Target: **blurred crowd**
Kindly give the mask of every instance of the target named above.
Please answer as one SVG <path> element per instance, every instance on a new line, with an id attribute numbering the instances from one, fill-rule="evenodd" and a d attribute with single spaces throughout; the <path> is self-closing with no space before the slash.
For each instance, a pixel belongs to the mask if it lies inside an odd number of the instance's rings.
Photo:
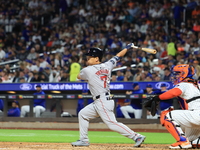
<path id="1" fill-rule="evenodd" d="M 84 54 L 91 47 L 99 47 L 105 50 L 103 62 L 108 60 L 112 57 L 129 43 L 133 42 L 137 46 L 157 49 L 157 55 L 150 54 L 136 49 L 129 51 L 125 57 L 117 64 L 117 68 L 112 75 L 112 81 L 152 81 L 169 80 L 171 66 L 181 63 L 193 64 L 196 69 L 196 78 L 198 79 L 200 72 L 200 0 L 0 0 L 0 75 L 1 77 L 0 82 L 6 83 L 17 82 L 57 82 L 76 81 L 76 76 L 82 68 L 86 66 L 86 58 Z M 126 69 L 119 69 L 125 65 Z M 12 64 L 13 59 L 18 61 Z"/>

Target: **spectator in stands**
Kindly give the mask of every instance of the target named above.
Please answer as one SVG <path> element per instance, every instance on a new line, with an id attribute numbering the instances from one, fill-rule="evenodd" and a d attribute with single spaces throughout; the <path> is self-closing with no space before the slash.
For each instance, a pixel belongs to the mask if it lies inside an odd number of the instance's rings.
<path id="1" fill-rule="evenodd" d="M 36 52 L 35 53 L 35 48 L 33 46 L 30 50 L 30 52 L 27 57 L 28 60 L 32 60 L 37 58 L 38 56 Z"/>
<path id="2" fill-rule="evenodd" d="M 52 70 L 52 71 L 49 77 L 49 82 L 59 82 L 61 78 L 59 72 L 55 71 L 57 70 Z"/>
<path id="3" fill-rule="evenodd" d="M 36 66 L 34 62 L 30 60 L 26 60 L 27 63 L 26 68 L 30 71 L 34 72 L 38 72 L 39 71 L 39 67 L 37 65 Z"/>
<path id="4" fill-rule="evenodd" d="M 46 78 L 48 79 L 49 82 L 49 78 L 51 74 L 51 68 L 47 67 L 46 67 L 42 73 L 45 77 Z"/>
<path id="5" fill-rule="evenodd" d="M 175 41 L 173 38 L 171 38 L 169 43 L 167 45 L 167 54 L 170 55 L 175 56 L 177 51 L 177 49 Z"/>
<path id="6" fill-rule="evenodd" d="M 117 77 L 116 74 L 112 74 L 111 80 L 112 82 L 116 82 L 117 81 Z"/>
<path id="7" fill-rule="evenodd" d="M 47 27 L 42 27 L 41 33 L 42 39 L 42 43 L 45 47 L 48 42 L 48 40 L 51 34 L 50 28 L 46 26 Z"/>
<path id="8" fill-rule="evenodd" d="M 164 70 L 164 73 L 163 80 L 168 81 L 170 80 L 171 72 L 169 68 L 167 66 Z"/>
<path id="9" fill-rule="evenodd" d="M 20 105 L 18 101 L 14 100 L 12 103 L 12 108 L 8 110 L 7 115 L 9 117 L 20 117 L 20 113 L 21 113 L 20 109 Z"/>
<path id="10" fill-rule="evenodd" d="M 38 0 L 30 0 L 28 4 L 28 8 L 32 10 L 37 9 L 38 9 L 39 5 L 39 4 Z"/>
<path id="11" fill-rule="evenodd" d="M 58 24 L 60 19 L 59 14 L 55 14 L 54 18 L 51 20 L 51 24 Z"/>
<path id="12" fill-rule="evenodd" d="M 12 72 L 9 72 L 9 78 L 13 84 L 14 80 L 15 82 L 15 76 L 14 72 L 10 71 Z"/>
<path id="13" fill-rule="evenodd" d="M 41 82 L 49 82 L 49 81 L 44 74 L 39 74 L 40 83 Z"/>
<path id="14" fill-rule="evenodd" d="M 25 82 L 27 81 L 27 77 L 25 75 L 24 71 L 20 71 L 19 74 L 20 75 L 16 78 L 15 82 L 20 82 L 21 79 L 21 82 Z M 24 81 L 24 80 L 25 80 L 26 81 Z"/>
<path id="15" fill-rule="evenodd" d="M 139 66 L 136 70 L 135 68 L 135 73 L 133 79 L 133 81 L 140 81 L 141 76 L 142 72 L 139 68 Z"/>
<path id="16" fill-rule="evenodd" d="M 28 74 L 28 78 L 27 81 L 28 83 L 33 82 L 34 76 L 34 74 L 31 70 Z"/>
<path id="17" fill-rule="evenodd" d="M 24 77 L 20 77 L 22 78 L 19 78 L 19 83 L 25 83 L 26 81 Z"/>
<path id="18" fill-rule="evenodd" d="M 48 67 L 49 63 L 45 60 L 43 56 L 40 56 L 39 61 L 40 62 L 39 67 L 44 69 L 44 68 Z"/>
<path id="19" fill-rule="evenodd" d="M 4 76 L 4 81 L 3 79 L 2 83 L 12 83 L 12 82 L 9 78 L 9 74 L 7 72 Z"/>
<path id="20" fill-rule="evenodd" d="M 20 59 L 20 61 L 25 61 L 27 57 L 29 52 L 27 51 L 26 50 L 25 46 L 23 46 L 22 49 L 17 52 L 16 58 Z"/>
<path id="21" fill-rule="evenodd" d="M 58 52 L 57 54 L 56 52 L 54 62 L 54 66 L 53 67 L 57 68 L 57 67 L 62 65 L 61 62 L 61 56 Z"/>
<path id="22" fill-rule="evenodd" d="M 138 119 L 142 117 L 142 99 L 125 99 L 123 106 L 120 107 L 121 111 L 125 118 L 130 119 L 132 118 L 130 116 L 129 113 L 133 113 L 135 118 Z M 142 94 L 145 92 L 141 89 L 140 88 L 138 83 L 134 83 L 133 86 L 133 91 L 126 91 L 127 96 L 128 95 L 135 94 Z"/>
<path id="23" fill-rule="evenodd" d="M 34 45 L 35 49 L 35 52 L 39 54 L 43 53 L 42 45 L 39 43 L 38 43 Z"/>
<path id="24" fill-rule="evenodd" d="M 3 61 L 4 60 L 6 55 L 5 51 L 4 51 L 2 46 L 0 46 L 0 61 Z"/>
<path id="25" fill-rule="evenodd" d="M 197 76 L 195 78 L 199 80 L 200 78 L 200 68 L 199 61 L 195 60 L 193 61 L 193 65 L 194 67 L 196 72 L 195 76 Z"/>
<path id="26" fill-rule="evenodd" d="M 32 40 L 35 44 L 37 41 L 36 40 L 38 39 L 40 43 L 42 40 L 42 38 L 40 34 L 38 33 L 40 32 L 35 32 L 33 36 L 32 35 Z"/>
<path id="27" fill-rule="evenodd" d="M 71 57 L 71 62 L 72 60 L 70 67 L 70 73 L 69 71 L 70 77 L 70 81 L 76 81 L 77 80 L 77 76 L 80 71 L 81 67 L 79 63 L 78 62 L 78 57 Z"/>
<path id="28" fill-rule="evenodd" d="M 198 5 L 192 12 L 192 17 L 193 19 L 197 19 L 200 15 L 200 6 Z"/>
<path id="29" fill-rule="evenodd" d="M 42 113 L 46 110 L 46 100 L 44 99 L 34 99 L 34 101 L 33 112 L 35 113 L 35 117 L 40 117 Z M 21 115 L 19 116 L 24 117 L 25 117 L 28 112 L 30 112 L 30 107 L 29 105 L 25 105 L 21 107 Z M 45 95 L 45 94 L 42 90 L 41 85 L 37 84 L 39 85 L 36 85 L 36 93 L 32 94 L 35 95 Z"/>
<path id="30" fill-rule="evenodd" d="M 68 82 L 69 80 L 69 75 L 68 71 L 62 71 L 61 75 L 61 79 L 60 82 Z"/>
<path id="31" fill-rule="evenodd" d="M 124 75 L 123 71 L 119 70 L 118 70 L 116 75 L 117 77 L 116 76 L 117 80 L 118 81 L 123 81 L 124 79 Z"/>
<path id="32" fill-rule="evenodd" d="M 34 73 L 34 78 L 33 76 L 32 82 L 40 82 L 40 78 L 38 73 Z"/>
<path id="33" fill-rule="evenodd" d="M 133 81 L 133 76 L 131 72 L 131 70 L 126 70 L 123 81 Z"/>
<path id="34" fill-rule="evenodd" d="M 69 50 L 65 50 L 63 55 L 62 58 L 62 62 L 63 60 L 64 64 L 68 64 L 69 62 L 69 60 L 71 56 L 71 54 Z"/>

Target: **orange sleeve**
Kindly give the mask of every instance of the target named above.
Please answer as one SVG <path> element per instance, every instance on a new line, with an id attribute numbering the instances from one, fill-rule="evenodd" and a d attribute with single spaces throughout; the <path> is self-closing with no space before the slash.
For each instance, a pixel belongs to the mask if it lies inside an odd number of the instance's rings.
<path id="1" fill-rule="evenodd" d="M 182 91 L 178 88 L 174 88 L 172 89 L 171 89 L 164 93 L 160 95 L 159 94 L 159 98 L 162 100 L 165 100 L 173 98 L 181 95 L 182 93 Z"/>

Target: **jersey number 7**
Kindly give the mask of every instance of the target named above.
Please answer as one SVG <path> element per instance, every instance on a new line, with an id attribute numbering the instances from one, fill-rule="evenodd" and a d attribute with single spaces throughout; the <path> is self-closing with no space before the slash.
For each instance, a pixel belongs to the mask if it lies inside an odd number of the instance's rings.
<path id="1" fill-rule="evenodd" d="M 103 82 L 104 80 L 104 88 L 106 88 L 107 84 L 106 85 L 107 81 L 107 75 L 102 76 L 100 77 Z"/>

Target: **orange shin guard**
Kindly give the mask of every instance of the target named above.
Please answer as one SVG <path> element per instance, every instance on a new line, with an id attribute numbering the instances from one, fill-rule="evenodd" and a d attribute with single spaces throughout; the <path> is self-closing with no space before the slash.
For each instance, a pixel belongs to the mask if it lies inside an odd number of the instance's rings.
<path id="1" fill-rule="evenodd" d="M 168 110 L 168 112 L 164 112 L 162 116 L 162 113 L 161 116 L 160 120 L 162 125 L 165 126 L 165 127 L 168 131 L 176 140 L 177 141 L 187 141 L 186 136 L 185 138 L 184 133 L 180 127 L 180 125 L 174 121 L 173 120 L 171 116 L 171 114 Z"/>

